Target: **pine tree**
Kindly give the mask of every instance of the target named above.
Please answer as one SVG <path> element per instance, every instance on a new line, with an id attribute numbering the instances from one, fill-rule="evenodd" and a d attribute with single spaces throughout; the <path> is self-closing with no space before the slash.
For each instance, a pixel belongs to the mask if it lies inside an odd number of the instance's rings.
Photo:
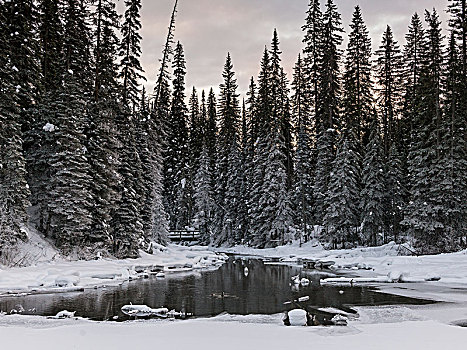
<path id="1" fill-rule="evenodd" d="M 15 87 L 19 87 L 16 92 L 21 116 L 21 130 L 25 133 L 31 130 L 33 122 L 33 115 L 31 105 L 38 100 L 38 92 L 40 85 L 40 68 L 37 60 L 39 53 L 38 41 L 36 37 L 38 17 L 36 6 L 34 0 L 12 0 L 3 3 L 5 14 L 5 34 L 8 34 L 5 39 L 9 49 L 9 55 L 11 62 L 11 76 L 14 80 L 13 83 Z M 29 148 L 30 140 L 23 145 L 26 152 Z"/>
<path id="2" fill-rule="evenodd" d="M 59 92 L 54 93 L 54 101 L 51 106 L 56 116 L 56 125 L 53 130 L 48 131 L 53 141 L 49 162 L 53 175 L 48 182 L 47 192 L 49 193 L 47 229 L 47 234 L 56 239 L 55 243 L 63 252 L 70 254 L 73 250 L 80 255 L 84 253 L 76 251 L 76 247 L 83 248 L 87 245 L 87 236 L 91 228 L 92 218 L 91 189 L 91 181 L 85 135 L 87 104 L 91 89 L 91 81 L 89 77 L 90 68 L 89 33 L 85 20 L 84 8 L 79 6 L 75 1 L 67 1 L 64 5 L 65 20 L 63 42 L 63 51 L 65 59 L 64 68 L 60 80 L 64 83 Z"/>
<path id="3" fill-rule="evenodd" d="M 239 187 L 238 200 L 239 200 L 237 212 L 237 234 L 235 240 L 237 244 L 243 244 L 247 238 L 250 225 L 248 212 L 249 204 L 249 196 L 251 185 L 250 180 L 250 173 L 251 159 L 249 133 L 249 123 L 247 119 L 247 113 L 245 104 L 245 100 L 243 100 L 242 107 L 241 134 L 239 172 Z"/>
<path id="4" fill-rule="evenodd" d="M 139 102 L 139 80 L 146 80 L 142 74 L 143 72 L 140 61 L 141 51 L 141 36 L 139 32 L 141 28 L 140 14 L 141 8 L 141 0 L 125 0 L 126 9 L 124 17 L 124 22 L 121 28 L 122 38 L 119 49 L 119 54 L 121 58 L 119 78 L 123 80 L 122 95 L 124 105 L 129 104 L 130 110 L 134 111 Z"/>
<path id="5" fill-rule="evenodd" d="M 20 111 L 18 107 L 19 103 L 18 88 L 13 85 L 17 74 L 12 65 L 11 48 L 8 44 L 8 26 L 6 21 L 7 11 L 6 4 L 0 3 L 0 103 L 0 200 L 2 204 L 0 208 L 0 257 L 7 248 L 13 246 L 18 239 L 24 240 L 28 237 L 26 233 L 27 215 L 26 210 L 29 205 L 29 190 L 26 180 L 26 170 L 25 159 L 22 147 L 23 143 L 21 129 Z"/>
<path id="6" fill-rule="evenodd" d="M 92 180 L 91 190 L 93 205 L 93 215 L 92 226 L 87 239 L 92 244 L 103 244 L 109 247 L 111 240 L 111 217 L 118 199 L 118 187 L 120 180 L 118 172 L 120 164 L 118 153 L 119 142 L 117 138 L 117 119 L 121 114 L 118 98 L 120 89 L 117 79 L 117 67 L 116 62 L 118 47 L 118 39 L 116 34 L 119 24 L 119 19 L 115 9 L 115 4 L 108 0 L 96 0 L 96 7 L 93 17 L 93 33 L 92 37 L 95 42 L 93 57 L 94 69 L 93 80 L 93 102 L 90 107 L 87 124 L 86 134 L 87 142 L 86 147 L 89 153 L 90 173 Z"/>
<path id="7" fill-rule="evenodd" d="M 138 185 L 142 182 L 142 173 L 143 175 L 142 163 L 136 148 L 136 144 L 133 132 L 135 129 L 133 118 L 128 114 L 128 118 L 124 126 L 125 130 L 120 132 L 120 135 L 122 144 L 120 148 L 120 160 L 119 174 L 121 178 L 118 189 L 119 195 L 119 199 L 116 204 L 116 208 L 112 218 L 111 224 L 113 229 L 112 236 L 113 246 L 112 248 L 114 255 L 121 258 L 134 257 L 138 257 L 138 251 L 145 236 L 144 227 L 142 220 L 139 203 L 141 199 L 138 189 Z"/>
<path id="8" fill-rule="evenodd" d="M 361 202 L 361 215 L 363 242 L 374 246 L 382 242 L 378 240 L 378 235 L 383 233 L 384 226 L 385 202 L 385 182 L 383 158 L 383 148 L 380 136 L 376 112 L 374 112 L 373 119 L 370 130 L 371 131 L 369 141 L 367 145 L 363 161 L 362 173 L 363 173 L 362 181 Z"/>
<path id="9" fill-rule="evenodd" d="M 27 144 L 28 171 L 31 179 L 32 201 L 36 207 L 39 220 L 38 228 L 46 235 L 53 235 L 50 229 L 50 224 L 51 217 L 47 211 L 50 204 L 49 183 L 59 169 L 52 167 L 49 161 L 50 155 L 56 151 L 56 141 L 53 133 L 49 133 L 44 130 L 45 125 L 57 126 L 60 118 L 60 108 L 61 103 L 57 97 L 63 87 L 62 77 L 65 69 L 63 44 L 64 30 L 61 17 L 61 2 L 43 0 L 38 3 L 38 56 L 40 64 L 40 89 L 41 95 L 32 111 L 30 127 L 27 136 Z"/>
<path id="10" fill-rule="evenodd" d="M 397 42 L 394 38 L 391 27 L 387 26 L 386 30 L 383 35 L 380 47 L 376 52 L 377 57 L 375 64 L 377 83 L 377 102 L 381 111 L 383 132 L 383 143 L 386 156 L 388 155 L 393 143 L 398 142 L 397 137 L 397 124 L 400 117 L 402 104 L 403 74 L 403 64 L 401 52 Z"/>
<path id="11" fill-rule="evenodd" d="M 208 149 L 208 153 L 210 161 L 210 171 L 213 175 L 216 167 L 217 157 L 217 117 L 216 100 L 214 92 L 211 87 L 208 97 L 207 104 L 207 116 L 206 137 L 206 141 Z M 214 185 L 214 183 L 211 184 Z"/>
<path id="12" fill-rule="evenodd" d="M 339 68 L 341 52 L 339 48 L 342 42 L 342 32 L 341 15 L 337 12 L 337 8 L 332 0 L 326 1 L 326 9 L 323 15 L 322 61 L 321 72 L 318 86 L 317 107 L 315 119 L 317 124 L 321 126 L 317 131 L 316 154 L 316 166 L 314 191 L 316 223 L 321 224 L 326 211 L 326 204 L 325 199 L 328 188 L 329 179 L 335 152 L 335 133 L 339 123 L 340 70 Z"/>
<path id="13" fill-rule="evenodd" d="M 250 111 L 252 112 L 251 141 L 253 151 L 251 170 L 251 191 L 249 202 L 250 240 L 250 244 L 258 245 L 265 244 L 266 239 L 261 230 L 265 224 L 260 205 L 261 200 L 264 196 L 265 186 L 265 168 L 268 162 L 268 136 L 272 127 L 270 118 L 271 114 L 270 59 L 268 50 L 265 47 L 261 63 L 261 68 L 258 80 L 258 89 L 256 95 L 254 95 L 254 85 L 250 83 L 250 99 L 252 99 L 250 106 Z M 253 100 L 251 96 L 256 96 Z"/>
<path id="14" fill-rule="evenodd" d="M 188 179 L 188 163 L 189 159 L 188 148 L 189 143 L 187 121 L 187 108 L 185 104 L 185 85 L 186 65 L 183 48 L 180 42 L 178 42 L 175 51 L 173 66 L 174 72 L 171 110 L 167 122 L 166 149 L 164 153 L 164 196 L 166 203 L 166 210 L 169 215 L 171 228 L 180 229 L 188 225 L 188 194 L 186 186 Z"/>
<path id="15" fill-rule="evenodd" d="M 425 33 L 420 18 L 416 12 L 412 17 L 410 22 L 409 31 L 406 37 L 406 44 L 404 47 L 405 77 L 405 85 L 402 128 L 405 132 L 403 138 L 404 143 L 407 149 L 412 139 L 415 127 L 414 123 L 416 110 L 416 102 L 419 97 L 418 94 L 419 89 L 418 89 L 422 63 L 422 54 L 425 49 L 426 42 L 425 39 Z"/>
<path id="16" fill-rule="evenodd" d="M 62 39 L 63 35 L 63 28 L 60 16 L 62 1 L 44 0 L 39 1 L 39 29 L 41 48 L 40 56 L 42 72 L 43 87 L 46 92 L 54 91 L 61 87 L 61 76 L 63 68 L 63 43 Z"/>
<path id="17" fill-rule="evenodd" d="M 444 228 L 442 216 L 444 209 L 439 197 L 440 178 L 436 176 L 435 165 L 440 156 L 441 130 L 441 75 L 443 62 L 442 51 L 442 39 L 439 19 L 435 10 L 431 13 L 427 11 L 426 17 L 429 27 L 426 33 L 426 45 L 421 53 L 422 61 L 415 99 L 416 107 L 415 112 L 413 141 L 409 150 L 408 169 L 410 177 L 411 197 L 404 220 L 405 224 L 414 238 L 419 249 L 426 253 L 433 253 L 445 251 L 449 243 Z"/>
<path id="18" fill-rule="evenodd" d="M 208 153 L 208 149 L 206 140 L 203 145 L 203 149 L 199 161 L 199 167 L 196 173 L 194 181 L 194 201 L 195 213 L 194 218 L 201 235 L 201 241 L 205 243 L 211 243 L 212 222 L 213 212 L 215 208 L 213 198 L 213 190 L 211 184 L 212 183 L 210 167 L 210 161 Z"/>
<path id="19" fill-rule="evenodd" d="M 239 109 L 237 89 L 237 84 L 230 55 L 228 53 L 222 74 L 224 81 L 220 86 L 220 95 L 218 103 L 218 111 L 220 119 L 220 127 L 217 145 L 218 149 L 217 153 L 216 182 L 215 194 L 216 202 L 216 215 L 215 224 L 218 231 L 216 235 L 216 244 L 228 243 L 232 244 L 235 227 L 237 199 L 235 197 L 238 192 L 238 176 L 237 172 L 234 168 L 238 163 L 234 165 L 233 162 L 239 161 L 238 154 L 238 134 L 237 136 L 239 113 Z"/>
<path id="20" fill-rule="evenodd" d="M 444 116 L 441 127 L 440 157 L 436 164 L 436 173 L 440 183 L 437 194 L 443 207 L 443 221 L 446 234 L 450 242 L 449 249 L 455 250 L 466 245 L 467 239 L 467 228 L 463 219 L 467 214 L 467 146 L 465 125 L 462 112 L 462 72 L 460 54 L 456 44 L 455 33 L 451 32 L 446 60 L 447 73 L 444 82 L 445 99 Z"/>
<path id="21" fill-rule="evenodd" d="M 385 217 L 385 226 L 389 236 L 397 243 L 399 239 L 401 231 L 401 222 L 403 219 L 403 211 L 406 205 L 407 192 L 406 183 L 406 177 L 402 167 L 403 161 L 401 154 L 398 149 L 398 145 L 393 143 L 390 150 L 386 164 L 386 189 L 385 206 L 386 210 Z"/>
<path id="22" fill-rule="evenodd" d="M 371 42 L 367 28 L 363 20 L 361 11 L 359 6 L 356 6 L 352 18 L 350 26 L 351 30 L 349 37 L 345 64 L 344 83 L 344 96 L 343 100 L 345 116 L 346 120 L 342 122 L 347 127 L 353 128 L 364 150 L 369 140 L 369 129 L 371 116 L 372 100 L 371 63 Z"/>
<path id="23" fill-rule="evenodd" d="M 288 83 L 285 74 L 281 65 L 281 59 L 280 57 L 281 53 L 279 46 L 280 42 L 276 28 L 273 33 L 273 38 L 271 43 L 270 56 L 270 77 L 271 101 L 271 119 L 276 125 L 280 134 L 280 150 L 283 154 L 284 167 L 286 167 L 287 181 L 287 189 L 290 189 L 292 182 L 293 173 L 292 148 L 292 138 L 290 108 L 288 97 L 289 92 L 288 87 Z"/>
<path id="24" fill-rule="evenodd" d="M 189 132 L 190 166 L 191 171 L 190 180 L 199 166 L 198 162 L 202 151 L 204 135 L 205 120 L 203 120 L 203 116 L 201 112 L 201 106 L 200 106 L 196 89 L 193 86 L 193 90 L 189 102 L 190 134 Z"/>
<path id="25" fill-rule="evenodd" d="M 303 40 L 305 47 L 303 51 L 303 68 L 302 75 L 306 76 L 304 90 L 302 93 L 305 99 L 309 100 L 311 104 L 310 114 L 312 111 L 316 117 L 318 106 L 318 97 L 321 68 L 323 63 L 322 57 L 323 39 L 323 28 L 324 30 L 323 15 L 320 6 L 320 0 L 310 0 L 309 8 L 307 12 L 306 24 L 301 28 L 305 32 L 305 36 Z M 322 129 L 322 121 L 316 119 L 313 128 L 316 135 L 318 131 Z"/>
<path id="26" fill-rule="evenodd" d="M 342 135 L 338 144 L 336 157 L 333 163 L 332 171 L 330 175 L 329 188 L 326 195 L 326 214 L 322 222 L 326 232 L 325 239 L 333 244 L 335 248 L 339 242 L 343 246 L 347 243 L 353 244 L 356 238 L 356 229 L 359 219 L 358 214 L 359 192 L 360 192 L 358 183 L 359 175 L 359 163 L 360 161 L 357 150 L 358 144 L 356 137 L 351 131 L 345 130 Z"/>
<path id="27" fill-rule="evenodd" d="M 300 240 L 303 236 L 305 243 L 309 238 L 308 226 L 312 224 L 313 214 L 312 210 L 313 206 L 313 195 L 312 190 L 313 178 L 312 180 L 313 170 L 310 134 L 311 125 L 310 116 L 310 102 L 307 98 L 306 90 L 305 69 L 304 63 L 299 55 L 298 60 L 294 69 L 294 78 L 292 85 L 294 94 L 292 98 L 292 102 L 294 119 L 297 125 L 297 148 L 295 160 L 296 166 L 293 204 L 295 215 L 295 223 L 301 229 Z"/>

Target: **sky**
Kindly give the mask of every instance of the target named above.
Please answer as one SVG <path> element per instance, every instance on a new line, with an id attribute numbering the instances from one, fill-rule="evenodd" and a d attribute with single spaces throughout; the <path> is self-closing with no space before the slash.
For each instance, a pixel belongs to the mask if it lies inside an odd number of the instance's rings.
<path id="1" fill-rule="evenodd" d="M 301 29 L 305 21 L 309 0 L 179 0 L 175 34 L 175 41 L 180 41 L 184 46 L 187 63 L 186 85 L 190 92 L 194 85 L 198 91 L 208 90 L 212 85 L 216 91 L 223 79 L 221 75 L 227 53 L 231 53 L 240 93 L 246 92 L 251 76 L 257 77 L 259 70 L 259 64 L 265 45 L 270 45 L 274 28 L 277 28 L 281 45 L 283 66 L 291 80 L 293 67 L 302 48 L 303 33 Z M 365 22 L 369 30 L 374 51 L 378 47 L 383 32 L 388 24 L 392 27 L 396 39 L 402 47 L 412 13 L 418 12 L 423 19 L 424 10 L 436 8 L 446 28 L 447 17 L 446 10 L 449 0 L 334 0 L 342 17 L 346 38 L 349 32 L 349 25 L 354 7 L 360 4 Z M 143 27 L 141 33 L 143 38 L 141 59 L 147 81 L 145 85 L 148 91 L 152 93 L 157 74 L 174 0 L 143 0 L 141 14 Z M 123 0 L 116 0 L 119 13 L 124 13 Z M 344 41 L 343 48 L 347 45 Z"/>

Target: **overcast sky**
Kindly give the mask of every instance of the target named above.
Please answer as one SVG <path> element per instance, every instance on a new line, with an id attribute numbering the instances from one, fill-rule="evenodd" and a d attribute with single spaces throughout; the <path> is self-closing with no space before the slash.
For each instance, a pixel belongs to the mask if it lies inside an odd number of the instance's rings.
<path id="1" fill-rule="evenodd" d="M 187 89 L 196 86 L 198 90 L 207 89 L 211 86 L 217 88 L 222 81 L 221 74 L 227 52 L 231 54 L 241 94 L 246 90 L 251 76 L 257 77 L 261 57 L 265 45 L 269 46 L 274 28 L 278 30 L 281 45 L 283 65 L 290 78 L 293 66 L 302 47 L 303 33 L 300 29 L 304 23 L 309 0 L 179 0 L 175 36 L 184 46 L 187 63 Z M 342 18 L 347 37 L 353 7 L 359 4 L 370 33 L 374 50 L 379 45 L 382 34 L 387 24 L 391 26 L 397 39 L 402 47 L 410 18 L 415 11 L 423 18 L 424 9 L 436 8 L 444 23 L 448 17 L 445 11 L 449 0 L 335 0 Z M 145 86 L 152 92 L 157 72 L 159 60 L 166 35 L 174 0 L 143 0 L 142 15 L 143 56 L 142 63 L 148 81 Z M 124 9 L 123 0 L 117 0 L 119 13 L 123 13 Z"/>

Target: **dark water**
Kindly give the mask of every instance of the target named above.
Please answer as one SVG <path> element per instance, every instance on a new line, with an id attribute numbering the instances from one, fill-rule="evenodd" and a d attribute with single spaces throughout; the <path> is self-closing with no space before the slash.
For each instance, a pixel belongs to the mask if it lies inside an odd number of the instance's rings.
<path id="1" fill-rule="evenodd" d="M 345 305 L 425 304 L 431 302 L 378 292 L 368 287 L 336 287 L 319 285 L 319 279 L 327 276 L 312 270 L 303 270 L 297 266 L 269 265 L 259 260 L 231 260 L 217 270 L 183 275 L 168 275 L 165 279 L 152 278 L 125 283 L 120 286 L 75 293 L 0 298 L 0 311 L 9 312 L 13 309 L 18 309 L 20 304 L 25 310 L 23 314 L 34 314 L 48 316 L 54 315 L 63 310 L 76 311 L 76 315 L 97 320 L 107 320 L 117 316 L 121 319 L 126 319 L 119 309 L 126 304 L 144 304 L 153 308 L 162 307 L 188 312 L 198 317 L 213 316 L 223 312 L 234 314 L 272 314 L 284 311 L 284 301 L 306 295 L 310 296 L 309 305 L 323 307 Z M 290 285 L 291 276 L 299 274 L 310 279 L 312 283 L 306 287 L 295 287 Z M 248 267 L 248 276 L 245 275 L 245 267 Z"/>

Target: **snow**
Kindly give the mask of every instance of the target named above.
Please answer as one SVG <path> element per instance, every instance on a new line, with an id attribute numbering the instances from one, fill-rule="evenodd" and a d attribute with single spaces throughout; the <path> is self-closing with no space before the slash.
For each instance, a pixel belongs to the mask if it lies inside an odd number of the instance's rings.
<path id="1" fill-rule="evenodd" d="M 59 320 L 49 320 L 37 317 L 17 316 L 0 316 L 0 335 L 3 349 L 21 349 L 50 350 L 67 348 L 84 349 L 142 349 L 153 347 L 168 349 L 217 350 L 260 349 L 277 350 L 300 348 L 379 350 L 394 349 L 419 349 L 432 350 L 462 348 L 467 338 L 467 329 L 440 323 L 433 320 L 419 319 L 399 320 L 400 316 L 405 317 L 404 310 L 400 311 L 388 309 L 386 316 L 390 317 L 394 313 L 396 317 L 388 323 L 373 323 L 370 310 L 369 322 L 351 321 L 348 327 L 326 327 L 282 326 L 281 314 L 269 316 L 255 315 L 241 316 L 223 315 L 210 319 L 199 319 L 184 321 L 134 321 L 122 323 L 108 322 L 95 322 L 69 319 Z"/>
<path id="2" fill-rule="evenodd" d="M 454 292 L 460 289 L 467 290 L 467 250 L 454 253 L 425 256 L 408 256 L 400 255 L 409 252 L 404 247 L 392 242 L 379 247 L 332 250 L 327 250 L 314 240 L 304 243 L 300 248 L 298 241 L 289 245 L 266 249 L 257 249 L 241 246 L 217 250 L 223 252 L 264 258 L 281 257 L 280 263 L 296 263 L 298 259 L 307 259 L 319 261 L 335 261 L 334 265 L 331 267 L 334 271 L 352 273 L 356 277 L 331 278 L 323 281 L 326 283 L 343 284 L 356 283 L 367 283 L 376 284 L 385 291 L 411 297 L 421 297 L 440 301 L 459 302 L 467 302 L 467 293 Z"/>
<path id="3" fill-rule="evenodd" d="M 56 126 L 50 123 L 46 123 L 43 128 L 44 131 L 47 132 L 54 132 L 56 130 Z"/>
<path id="4" fill-rule="evenodd" d="M 417 349 L 462 348 L 467 338 L 467 329 L 455 325 L 467 320 L 467 251 L 433 256 L 400 256 L 400 246 L 393 243 L 380 247 L 343 250 L 327 250 L 313 241 L 300 246 L 296 243 L 282 247 L 260 250 L 241 246 L 227 249 L 228 252 L 260 257 L 281 257 L 278 263 L 296 263 L 299 257 L 317 261 L 334 261 L 333 270 L 351 272 L 355 277 L 327 279 L 329 283 L 349 283 L 350 279 L 359 283 L 373 283 L 386 292 L 455 302 L 420 306 L 382 306 L 358 307 L 359 318 L 349 317 L 348 327 L 326 327 L 284 326 L 282 320 L 283 314 L 269 315 L 234 315 L 224 314 L 208 319 L 131 321 L 127 322 L 95 322 L 74 318 L 73 312 L 64 310 L 52 319 L 15 315 L 0 315 L 0 334 L 2 348 L 51 350 L 70 346 L 79 349 L 113 349 L 146 348 L 150 343 L 162 348 L 175 349 L 275 349 L 322 347 L 328 349 Z M 189 247 L 171 245 L 166 248 L 156 245 L 155 255 L 141 253 L 140 259 L 113 260 L 107 259 L 71 262 L 54 255 L 54 260 L 42 261 L 31 267 L 0 270 L 0 293 L 13 292 L 28 292 L 42 288 L 52 291 L 64 291 L 119 283 L 149 273 L 166 276 L 178 271 L 192 271 L 198 268 L 216 268 L 227 258 L 201 246 Z M 304 324 L 303 311 L 289 311 L 293 324 Z M 126 305 L 129 311 L 151 308 L 144 305 Z M 294 277 L 293 283 L 301 283 L 300 275 Z"/>
<path id="5" fill-rule="evenodd" d="M 67 292 L 71 290 L 79 290 L 107 285 L 117 285 L 129 280 L 142 278 L 149 273 L 154 273 L 158 277 L 179 272 L 188 272 L 197 269 L 210 269 L 220 267 L 228 257 L 211 251 L 204 247 L 197 246 L 189 247 L 170 245 L 166 248 L 156 244 L 153 255 L 140 251 L 140 258 L 120 260 L 112 259 L 103 259 L 88 261 L 67 261 L 58 256 L 54 255 L 53 260 L 41 261 L 30 267 L 14 268 L 0 268 L 0 294 L 15 294 L 35 292 Z M 43 253 L 49 257 L 51 253 Z"/>

